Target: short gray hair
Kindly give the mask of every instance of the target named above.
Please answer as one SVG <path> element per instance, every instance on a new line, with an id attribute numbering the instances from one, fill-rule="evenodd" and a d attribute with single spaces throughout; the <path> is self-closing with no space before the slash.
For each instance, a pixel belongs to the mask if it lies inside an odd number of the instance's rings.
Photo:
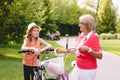
<path id="1" fill-rule="evenodd" d="M 79 23 L 87 25 L 87 29 L 90 31 L 94 31 L 95 33 L 95 20 L 93 16 L 89 14 L 85 14 L 87 15 L 81 15 L 83 16 L 79 17 Z"/>

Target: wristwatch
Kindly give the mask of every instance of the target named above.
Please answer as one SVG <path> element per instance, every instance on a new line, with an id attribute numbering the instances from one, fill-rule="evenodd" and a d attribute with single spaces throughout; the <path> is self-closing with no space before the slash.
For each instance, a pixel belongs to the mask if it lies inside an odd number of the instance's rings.
<path id="1" fill-rule="evenodd" d="M 88 52 L 91 53 L 92 52 L 92 48 L 89 48 Z"/>

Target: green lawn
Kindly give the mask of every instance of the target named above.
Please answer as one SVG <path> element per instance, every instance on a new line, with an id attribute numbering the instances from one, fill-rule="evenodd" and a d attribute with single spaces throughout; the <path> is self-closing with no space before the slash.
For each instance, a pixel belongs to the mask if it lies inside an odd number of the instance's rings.
<path id="1" fill-rule="evenodd" d="M 17 53 L 18 51 L 19 49 L 20 51 L 21 45 L 22 44 L 17 44 L 19 45 L 12 45 L 6 48 L 0 48 L 0 80 L 23 80 L 23 76 L 22 63 L 22 55 L 21 55 Z M 101 46 L 103 50 L 108 51 L 115 54 L 120 55 L 120 40 L 100 40 Z M 75 58 L 75 55 L 73 54 L 68 54 L 66 58 L 66 63 L 65 61 L 66 65 L 65 63 L 66 67 L 70 70 L 69 71 L 74 67 L 71 67 L 71 60 L 72 62 Z M 52 41 L 47 41 L 51 44 L 52 44 L 54 48 L 59 47 L 64 48 L 60 46 L 59 45 Z M 45 54 L 41 56 L 41 59 L 47 55 L 48 57 L 50 56 L 46 54 L 45 56 Z"/>
<path id="2" fill-rule="evenodd" d="M 120 56 L 120 40 L 100 40 L 102 50 L 103 49 L 104 50 L 112 53 Z"/>
<path id="3" fill-rule="evenodd" d="M 20 50 L 21 46 L 21 44 L 16 45 L 15 43 L 15 45 L 11 45 L 6 48 L 0 48 L 0 71 L 1 69 L 0 74 L 0 80 L 23 80 L 23 72 L 22 59 L 22 55 L 20 54 L 18 54 L 18 50 Z M 68 55 L 67 58 L 66 63 L 67 63 L 66 65 L 69 69 L 69 71 L 73 68 L 68 64 L 72 63 L 70 62 L 75 59 L 75 55 Z M 59 45 L 52 41 L 46 41 L 49 42 L 52 46 L 53 44 L 53 48 L 59 48 L 57 47 L 64 48 L 60 46 Z M 50 57 L 49 54 L 44 54 L 41 56 L 41 60 L 42 59 L 47 56 Z"/>

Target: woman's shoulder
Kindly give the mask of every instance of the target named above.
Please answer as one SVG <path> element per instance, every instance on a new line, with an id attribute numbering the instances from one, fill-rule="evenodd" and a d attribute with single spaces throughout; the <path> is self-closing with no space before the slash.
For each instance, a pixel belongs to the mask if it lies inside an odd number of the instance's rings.
<path id="1" fill-rule="evenodd" d="M 39 41 L 41 42 L 45 40 L 42 38 L 38 38 L 38 42 Z"/>
<path id="2" fill-rule="evenodd" d="M 90 38 L 90 40 L 94 41 L 98 41 L 99 39 L 98 34 L 94 33 L 93 33 Z"/>
<path id="3" fill-rule="evenodd" d="M 43 40 L 43 39 L 39 37 L 38 40 Z"/>
<path id="4" fill-rule="evenodd" d="M 98 38 L 99 37 L 97 33 L 92 33 L 92 37 L 94 37 Z"/>
<path id="5" fill-rule="evenodd" d="M 39 38 L 38 37 L 38 41 L 41 41 L 43 39 Z"/>

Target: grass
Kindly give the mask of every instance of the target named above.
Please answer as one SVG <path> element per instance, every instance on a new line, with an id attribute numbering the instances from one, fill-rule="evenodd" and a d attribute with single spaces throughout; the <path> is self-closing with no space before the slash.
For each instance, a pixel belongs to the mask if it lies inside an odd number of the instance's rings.
<path id="1" fill-rule="evenodd" d="M 23 80 L 23 72 L 22 59 L 22 55 L 18 54 L 18 52 L 20 49 L 22 44 L 15 44 L 11 45 L 5 48 L 0 48 L 0 71 L 1 69 L 0 74 L 0 80 Z M 75 59 L 75 55 L 71 56 L 73 55 L 69 55 L 68 54 L 67 59 L 70 59 L 66 61 L 67 65 L 66 63 L 66 67 L 70 68 L 69 71 L 73 68 L 71 67 L 72 66 L 68 67 L 71 61 L 69 60 L 73 60 Z M 54 42 L 52 41 L 46 41 L 49 43 L 54 47 L 52 48 L 57 48 L 59 47 L 65 49 L 61 46 L 60 46 Z M 51 53 L 50 55 L 48 54 L 43 54 L 41 57 L 42 61 L 46 56 L 50 57 Z"/>
<path id="2" fill-rule="evenodd" d="M 103 49 L 104 50 L 112 53 L 120 56 L 120 40 L 100 40 L 102 50 Z"/>
<path id="3" fill-rule="evenodd" d="M 23 71 L 22 67 L 23 69 L 22 64 L 22 55 L 21 55 L 17 53 L 18 51 L 19 49 L 20 51 L 21 45 L 22 44 L 14 44 L 12 45 L 11 45 L 5 48 L 0 48 L 0 71 L 1 69 L 0 74 L 0 80 L 23 80 Z M 103 50 L 108 51 L 114 54 L 120 55 L 120 40 L 100 40 L 101 46 Z M 73 67 L 71 67 L 71 61 L 75 60 L 75 55 L 73 54 L 69 54 L 66 56 L 66 60 L 65 64 L 66 62 L 65 66 L 70 70 L 68 71 L 71 71 Z M 59 48 L 64 48 L 60 46 L 59 45 L 52 41 L 46 41 L 48 42 L 52 45 L 53 45 L 54 48 L 61 47 Z M 45 56 L 48 56 L 49 58 L 49 55 L 45 54 L 41 56 L 41 59 L 44 59 Z"/>
<path id="4" fill-rule="evenodd" d="M 0 48 L 0 71 L 1 69 L 0 74 L 0 79 L 3 80 L 23 80 L 23 74 L 21 60 L 22 62 L 22 56 L 20 56 L 17 52 L 20 48 L 21 45 L 20 44 L 18 45 L 11 45 L 6 48 Z"/>
<path id="5" fill-rule="evenodd" d="M 22 69 L 21 60 L 20 60 L 16 58 L 0 58 L 0 68 L 1 72 L 0 70 L 0 76 L 1 80 L 23 80 L 23 73 Z"/>

